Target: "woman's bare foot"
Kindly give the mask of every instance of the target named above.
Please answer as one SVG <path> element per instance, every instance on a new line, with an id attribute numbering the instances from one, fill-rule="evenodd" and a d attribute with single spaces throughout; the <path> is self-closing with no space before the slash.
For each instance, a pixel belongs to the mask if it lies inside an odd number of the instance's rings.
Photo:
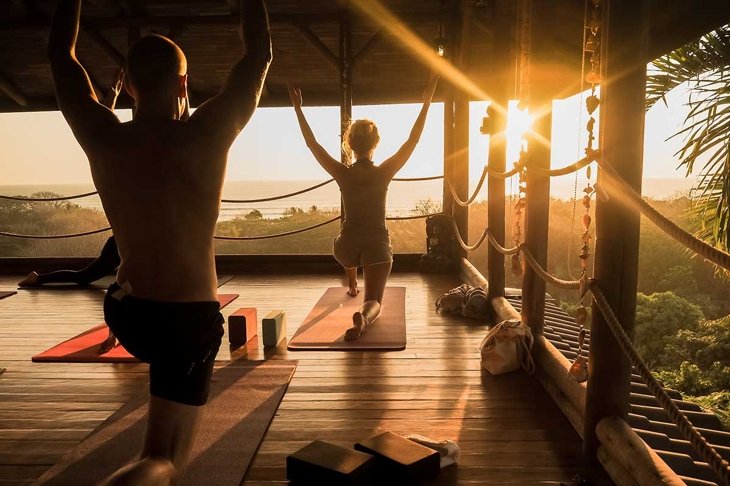
<path id="1" fill-rule="evenodd" d="M 118 346 L 118 342 L 114 334 L 110 330 L 108 336 L 103 343 L 99 347 L 98 352 L 99 356 L 108 352 L 117 346 Z"/>
<path id="2" fill-rule="evenodd" d="M 354 286 L 350 286 L 347 292 L 348 295 L 352 297 L 354 297 L 358 295 L 360 291 L 360 290 L 357 285 L 357 283 L 356 282 Z"/>
<path id="3" fill-rule="evenodd" d="M 18 286 L 21 287 L 35 286 L 39 285 L 38 278 L 38 273 L 34 271 L 32 271 L 22 280 L 18 283 Z"/>
<path id="4" fill-rule="evenodd" d="M 358 339 L 365 331 L 369 324 L 366 317 L 360 312 L 355 312 L 352 317 L 353 322 L 353 326 L 345 332 L 344 340 L 348 341 L 352 341 Z"/>

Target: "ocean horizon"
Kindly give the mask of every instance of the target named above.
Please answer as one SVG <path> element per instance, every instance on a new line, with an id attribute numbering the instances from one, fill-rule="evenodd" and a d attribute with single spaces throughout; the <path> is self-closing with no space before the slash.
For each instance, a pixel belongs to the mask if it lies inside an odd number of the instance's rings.
<path id="1" fill-rule="evenodd" d="M 320 210 L 339 210 L 340 196 L 337 185 L 332 182 L 314 190 L 285 199 L 256 203 L 224 203 L 221 207 L 220 220 L 224 221 L 245 215 L 254 210 L 260 211 L 265 218 L 280 218 L 289 208 L 300 208 L 306 211 L 315 206 Z M 390 184 L 388 195 L 388 214 L 392 216 L 405 216 L 413 214 L 413 210 L 420 202 L 430 200 L 440 204 L 442 198 L 443 180 L 404 182 L 395 181 Z M 223 199 L 256 199 L 276 196 L 298 191 L 323 182 L 322 180 L 270 180 L 266 181 L 228 181 L 224 184 Z M 15 196 L 27 196 L 40 192 L 50 192 L 64 196 L 91 192 L 95 190 L 93 184 L 56 184 L 0 185 L 0 194 Z M 674 178 L 644 178 L 643 183 L 643 195 L 655 199 L 667 199 L 689 194 L 693 180 Z M 573 199 L 575 183 L 574 177 L 561 177 L 551 180 L 551 193 L 553 197 L 566 200 Z M 80 206 L 98 210 L 102 209 L 98 196 L 91 196 L 72 201 Z M 484 201 L 486 197 L 486 188 L 482 187 L 476 201 Z M 585 182 L 584 178 L 578 177 L 578 192 L 580 197 Z M 473 191 L 476 183 L 472 182 L 471 190 Z M 507 180 L 507 191 L 511 183 Z"/>

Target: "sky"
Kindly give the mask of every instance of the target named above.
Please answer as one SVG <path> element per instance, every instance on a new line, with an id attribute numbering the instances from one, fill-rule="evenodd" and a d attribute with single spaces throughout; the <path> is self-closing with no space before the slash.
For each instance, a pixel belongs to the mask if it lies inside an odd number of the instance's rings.
<path id="1" fill-rule="evenodd" d="M 59 112 L 0 114 L 0 185 L 91 184 L 88 162 Z M 322 180 L 329 177 L 314 160 L 303 142 L 292 108 L 259 108 L 232 147 L 229 156 L 227 180 Z M 674 154 L 681 145 L 681 139 L 666 140 L 680 128 L 687 113 L 688 89 L 684 86 L 671 91 L 667 100 L 669 107 L 659 102 L 648 112 L 646 121 L 644 175 L 651 178 L 685 178 L 684 172 L 677 169 L 678 161 Z M 560 167 L 581 158 L 585 137 L 584 126 L 587 119 L 584 108 L 579 110 L 581 96 L 577 96 L 554 102 L 553 131 L 553 167 Z M 381 141 L 374 158 L 377 163 L 393 154 L 406 139 L 420 108 L 417 104 L 354 106 L 352 118 L 371 118 L 379 127 Z M 443 172 L 443 105 L 435 102 L 431 107 L 420 144 L 398 177 L 409 177 L 438 175 Z M 335 107 L 305 107 L 305 113 L 318 140 L 335 158 L 339 158 L 339 109 Z M 478 178 L 486 161 L 488 138 L 478 131 L 486 109 L 486 102 L 472 102 L 470 110 L 470 163 L 472 179 Z M 509 138 L 508 161 L 516 159 L 520 139 L 514 136 Z M 124 121 L 131 117 L 129 110 L 120 110 L 116 113 Z"/>

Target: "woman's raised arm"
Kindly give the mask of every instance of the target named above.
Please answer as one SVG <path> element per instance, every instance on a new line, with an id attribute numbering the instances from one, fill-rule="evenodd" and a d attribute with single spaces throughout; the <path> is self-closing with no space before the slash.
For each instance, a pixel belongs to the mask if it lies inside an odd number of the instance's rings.
<path id="1" fill-rule="evenodd" d="M 400 170 L 410 157 L 419 141 L 424 127 L 426 118 L 438 81 L 438 76 L 434 75 L 423 93 L 423 105 L 407 140 L 395 154 L 383 162 L 380 167 L 384 170 L 388 172 L 391 179 Z"/>
<path id="2" fill-rule="evenodd" d="M 345 167 L 342 163 L 330 156 L 327 152 L 317 141 L 310 127 L 302 110 L 302 95 L 300 89 L 292 86 L 288 87 L 290 97 L 297 117 L 298 123 L 306 144 L 318 162 L 332 177 L 336 178 Z"/>

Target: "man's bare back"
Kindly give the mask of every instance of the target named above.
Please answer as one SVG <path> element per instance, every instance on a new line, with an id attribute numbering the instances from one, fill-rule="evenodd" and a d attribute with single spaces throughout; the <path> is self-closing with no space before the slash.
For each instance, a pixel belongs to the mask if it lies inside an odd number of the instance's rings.
<path id="1" fill-rule="evenodd" d="M 116 278 L 120 283 L 129 282 L 133 295 L 143 298 L 167 301 L 203 301 L 216 299 L 216 280 L 213 241 L 228 148 L 208 138 L 193 119 L 186 122 L 173 120 L 140 120 L 117 125 L 108 134 L 108 140 L 96 149 L 88 150 L 92 173 L 108 218 L 114 229 L 122 262 Z"/>

